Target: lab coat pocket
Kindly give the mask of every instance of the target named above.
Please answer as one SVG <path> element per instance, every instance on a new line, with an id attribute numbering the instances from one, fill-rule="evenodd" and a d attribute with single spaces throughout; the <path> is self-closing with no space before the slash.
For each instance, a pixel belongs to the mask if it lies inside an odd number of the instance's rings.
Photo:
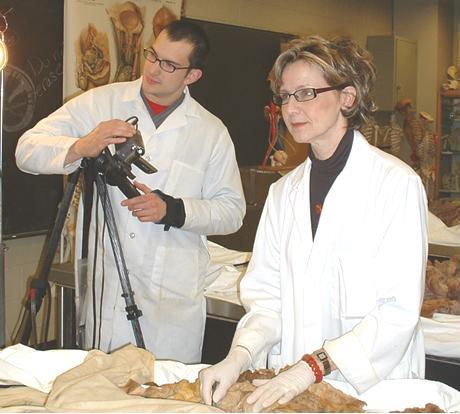
<path id="1" fill-rule="evenodd" d="M 202 188 L 204 172 L 201 170 L 189 164 L 177 160 L 173 160 L 171 166 L 170 175 L 166 185 L 165 192 L 169 194 L 175 194 L 176 197 L 190 197 L 201 198 L 202 194 Z"/>
<path id="2" fill-rule="evenodd" d="M 364 257 L 353 256 L 345 259 L 339 259 L 339 280 L 340 302 L 340 309 L 341 317 L 345 319 L 361 319 L 375 308 L 376 304 L 376 297 L 375 284 L 373 275 L 373 271 L 370 265 L 370 261 Z"/>
<path id="3" fill-rule="evenodd" d="M 169 248 L 160 245 L 156 251 L 154 263 L 154 272 L 155 278 L 158 278 L 160 286 L 160 297 L 171 299 L 196 299 L 198 292 L 198 255 L 197 250 L 180 248 Z"/>

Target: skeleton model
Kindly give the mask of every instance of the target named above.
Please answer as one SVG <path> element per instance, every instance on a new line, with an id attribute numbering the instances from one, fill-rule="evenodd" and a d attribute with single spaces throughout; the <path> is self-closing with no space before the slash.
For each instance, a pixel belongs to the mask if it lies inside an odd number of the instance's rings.
<path id="1" fill-rule="evenodd" d="M 394 155 L 398 157 L 400 156 L 401 141 L 403 138 L 403 131 L 396 119 L 396 115 L 394 113 L 391 115 L 390 122 L 389 133 L 391 152 Z"/>
<path id="2" fill-rule="evenodd" d="M 428 199 L 432 200 L 435 195 L 434 189 L 435 185 L 435 170 L 436 148 L 435 137 L 431 127 L 434 119 L 427 113 L 422 111 L 418 117 L 413 110 L 410 99 L 403 99 L 397 103 L 396 108 L 402 115 L 404 120 L 403 129 L 405 137 L 409 143 L 411 148 L 410 164 L 420 176 L 425 187 Z"/>
<path id="3" fill-rule="evenodd" d="M 432 125 L 434 120 L 430 115 L 425 112 L 420 112 L 420 122 L 422 126 L 423 136 L 418 149 L 421 162 L 420 165 L 420 175 L 426 190 L 428 200 L 433 200 L 435 196 L 436 164 L 436 147 L 435 136 L 432 130 Z"/>
<path id="4" fill-rule="evenodd" d="M 108 39 L 106 34 L 99 33 L 94 25 L 88 24 L 87 29 L 83 30 L 77 44 L 77 57 L 76 82 L 78 87 L 84 91 L 88 90 L 95 87 L 108 84 L 110 75 L 110 61 L 108 49 Z"/>
<path id="5" fill-rule="evenodd" d="M 430 125 L 434 119 L 427 113 L 421 112 L 419 117 L 415 115 L 411 108 L 411 104 L 409 100 L 403 100 L 398 103 L 396 110 L 402 113 L 404 120 L 403 128 L 400 127 L 397 121 L 395 112 L 391 116 L 390 125 L 380 126 L 373 118 L 359 130 L 369 142 L 369 143 L 402 159 L 401 148 L 401 144 L 403 140 L 407 141 L 410 145 L 411 150 L 410 159 L 405 161 L 409 163 L 416 171 L 420 176 L 427 192 L 428 199 L 431 200 L 435 195 L 435 159 L 436 155 L 435 138 Z"/>
<path id="6" fill-rule="evenodd" d="M 379 135 L 380 127 L 377 123 L 372 117 L 368 122 L 361 127 L 360 131 L 371 145 L 378 146 L 379 140 Z"/>
<path id="7" fill-rule="evenodd" d="M 128 1 L 120 5 L 116 4 L 107 10 L 114 28 L 117 54 L 117 69 L 113 82 L 136 80 L 140 75 L 140 64 L 141 42 L 141 37 L 144 26 L 143 16 L 145 13 L 145 6 L 142 10 L 132 2 Z"/>
<path id="8" fill-rule="evenodd" d="M 360 131 L 371 145 L 373 145 L 390 153 L 396 156 L 399 156 L 401 140 L 403 136 L 403 133 L 401 128 L 397 122 L 394 114 L 391 115 L 390 125 L 380 126 L 373 118 L 360 129 Z"/>
<path id="9" fill-rule="evenodd" d="M 403 118 L 403 130 L 405 139 L 410 147 L 410 158 L 407 162 L 419 173 L 421 159 L 419 152 L 421 147 L 420 146 L 423 139 L 423 129 L 420 121 L 412 108 L 412 104 L 410 99 L 402 99 L 395 106 L 396 111 L 400 112 Z"/>

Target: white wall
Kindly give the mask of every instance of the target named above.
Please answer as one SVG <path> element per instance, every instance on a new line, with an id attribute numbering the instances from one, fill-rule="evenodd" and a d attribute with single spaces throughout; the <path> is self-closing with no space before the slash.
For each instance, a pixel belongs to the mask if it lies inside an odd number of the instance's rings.
<path id="1" fill-rule="evenodd" d="M 427 112 L 436 117 L 437 94 L 442 83 L 446 81 L 446 68 L 454 63 L 454 59 L 452 55 L 454 36 L 453 32 L 454 12 L 453 2 L 441 0 L 401 0 L 395 1 L 394 10 L 394 34 L 417 40 L 418 46 L 417 78 L 418 87 L 417 100 L 417 110 Z"/>
<path id="2" fill-rule="evenodd" d="M 367 34 L 392 34 L 392 0 L 267 0 L 186 0 L 186 17 L 203 20 L 286 33 L 297 35 L 320 34 L 324 35 L 339 34 L 344 34 L 352 36 L 364 46 Z"/>
<path id="3" fill-rule="evenodd" d="M 454 53 L 454 47 L 456 43 L 456 35 L 457 25 L 455 25 L 455 4 L 450 0 L 439 0 L 438 15 L 438 43 L 437 52 L 438 50 L 437 59 L 437 83 L 438 89 L 441 84 L 447 80 L 447 76 L 446 71 L 449 66 L 456 64 L 456 50 Z"/>

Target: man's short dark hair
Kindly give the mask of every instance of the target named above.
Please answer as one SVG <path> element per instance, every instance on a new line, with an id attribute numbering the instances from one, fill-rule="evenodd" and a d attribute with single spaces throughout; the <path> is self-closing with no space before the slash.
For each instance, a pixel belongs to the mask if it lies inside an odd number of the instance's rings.
<path id="1" fill-rule="evenodd" d="M 194 68 L 203 69 L 210 47 L 209 39 L 205 31 L 198 25 L 186 20 L 176 20 L 169 24 L 165 29 L 169 39 L 173 41 L 178 41 L 185 40 L 192 44 L 193 48 L 189 58 L 190 66 Z"/>

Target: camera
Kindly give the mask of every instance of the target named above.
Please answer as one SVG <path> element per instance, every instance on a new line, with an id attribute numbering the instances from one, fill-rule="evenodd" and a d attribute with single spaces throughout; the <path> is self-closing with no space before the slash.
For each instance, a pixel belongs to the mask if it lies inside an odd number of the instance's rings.
<path id="1" fill-rule="evenodd" d="M 115 152 L 113 155 L 107 147 L 96 159 L 96 168 L 97 172 L 104 176 L 107 184 L 118 187 L 127 198 L 131 198 L 141 195 L 130 180 L 134 179 L 135 175 L 133 174 L 131 164 L 135 165 L 148 175 L 157 172 L 157 169 L 146 160 L 143 157 L 145 150 L 142 136 L 137 126 L 138 120 L 137 116 L 132 116 L 125 121 L 136 127 L 136 132 L 132 137 L 127 139 L 124 143 L 115 145 Z"/>

